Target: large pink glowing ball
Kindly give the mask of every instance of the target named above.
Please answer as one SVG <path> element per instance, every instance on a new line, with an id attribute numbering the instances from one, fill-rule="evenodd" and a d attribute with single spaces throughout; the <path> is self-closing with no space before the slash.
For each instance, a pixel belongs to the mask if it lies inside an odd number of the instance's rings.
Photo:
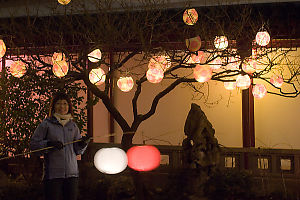
<path id="1" fill-rule="evenodd" d="M 212 70 L 218 70 L 222 65 L 222 59 L 219 57 L 216 58 L 209 63 L 210 66 Z"/>
<path id="2" fill-rule="evenodd" d="M 5 55 L 6 51 L 6 46 L 3 40 L 1 38 L 0 40 L 0 58 L 1 58 Z"/>
<path id="3" fill-rule="evenodd" d="M 257 67 L 257 64 L 255 60 L 249 60 L 247 61 L 242 64 L 242 67 L 243 71 L 249 74 L 251 74 L 255 72 Z"/>
<path id="4" fill-rule="evenodd" d="M 132 77 L 120 77 L 117 82 L 117 85 L 121 91 L 126 92 L 130 91 L 133 88 L 134 82 Z"/>
<path id="5" fill-rule="evenodd" d="M 72 1 L 70 0 L 58 0 L 58 4 L 59 3 L 63 5 L 66 5 L 70 3 Z"/>
<path id="6" fill-rule="evenodd" d="M 257 84 L 253 87 L 252 92 L 253 96 L 256 98 L 260 99 L 264 97 L 266 95 L 267 91 L 266 87 L 262 84 Z"/>
<path id="7" fill-rule="evenodd" d="M 215 48 L 222 50 L 225 50 L 228 46 L 228 40 L 226 36 L 216 36 L 214 40 L 214 44 Z"/>
<path id="8" fill-rule="evenodd" d="M 156 68 L 152 68 L 151 70 L 151 68 L 147 70 L 146 76 L 148 81 L 152 83 L 157 83 L 161 82 L 164 76 L 164 71 L 162 69 Z"/>
<path id="9" fill-rule="evenodd" d="M 226 69 L 231 70 L 239 70 L 239 68 L 241 61 L 239 57 L 232 57 L 234 56 L 228 58 L 228 64 L 226 65 Z"/>
<path id="10" fill-rule="evenodd" d="M 198 51 L 197 54 L 192 54 L 191 57 L 192 63 L 194 63 L 198 64 L 203 63 L 205 59 L 204 52 L 202 51 Z"/>
<path id="11" fill-rule="evenodd" d="M 165 56 L 161 55 L 159 56 L 153 56 L 150 60 L 148 66 L 149 69 L 152 69 L 157 68 L 162 70 L 165 71 L 171 66 L 170 58 L 169 56 Z"/>
<path id="12" fill-rule="evenodd" d="M 283 79 L 281 75 L 275 75 L 271 77 L 270 82 L 276 87 L 280 88 L 281 87 L 283 83 Z"/>
<path id="13" fill-rule="evenodd" d="M 127 151 L 128 165 L 131 168 L 137 171 L 149 171 L 153 170 L 159 166 L 160 164 L 160 153 L 158 149 L 156 147 L 148 145 L 144 145 L 146 146 L 136 146 L 132 147 Z"/>
<path id="14" fill-rule="evenodd" d="M 257 44 L 261 46 L 267 46 L 269 44 L 270 40 L 270 36 L 268 32 L 266 31 L 261 31 L 256 34 L 256 38 L 255 39 Z"/>
<path id="15" fill-rule="evenodd" d="M 197 11 L 193 8 L 191 9 L 186 9 L 183 14 L 183 19 L 184 23 L 188 25 L 192 25 L 196 24 L 196 23 L 198 19 L 198 15 Z"/>
<path id="16" fill-rule="evenodd" d="M 241 75 L 241 74 L 237 76 L 236 82 L 236 86 L 243 90 L 246 89 L 248 89 L 249 88 L 251 84 L 251 80 L 249 76 L 247 75 Z"/>
<path id="17" fill-rule="evenodd" d="M 236 87 L 236 82 L 235 81 L 232 81 L 228 82 L 224 82 L 224 86 L 226 90 L 234 90 Z"/>
<path id="18" fill-rule="evenodd" d="M 201 40 L 200 36 L 195 37 L 191 38 L 185 40 L 186 44 L 186 48 L 187 47 L 189 51 L 194 52 L 198 51 L 201 47 Z"/>
<path id="19" fill-rule="evenodd" d="M 53 65 L 56 61 L 62 61 L 66 59 L 65 54 L 61 52 L 54 52 L 52 56 L 52 61 Z"/>
<path id="20" fill-rule="evenodd" d="M 60 60 L 62 61 L 55 61 L 53 64 L 52 70 L 55 76 L 60 77 L 60 78 L 65 76 L 68 72 L 69 68 L 68 63 L 64 60 Z"/>
<path id="21" fill-rule="evenodd" d="M 212 76 L 212 70 L 210 66 L 206 65 L 196 65 L 196 67 L 194 69 L 193 73 L 194 77 L 197 81 L 202 83 L 210 80 Z"/>
<path id="22" fill-rule="evenodd" d="M 19 78 L 23 76 L 25 75 L 23 74 L 25 74 L 27 70 L 26 71 L 26 66 L 24 62 L 20 61 L 16 61 L 12 63 L 9 69 L 12 76 Z"/>
<path id="23" fill-rule="evenodd" d="M 105 82 L 106 76 L 104 70 L 101 68 L 95 68 L 97 69 L 92 69 L 89 74 L 89 79 L 92 84 L 99 85 L 103 84 Z"/>
<path id="24" fill-rule="evenodd" d="M 88 58 L 90 62 L 94 62 L 95 63 L 100 61 L 102 57 L 102 53 L 101 53 L 100 49 L 96 49 L 94 50 L 88 54 Z"/>

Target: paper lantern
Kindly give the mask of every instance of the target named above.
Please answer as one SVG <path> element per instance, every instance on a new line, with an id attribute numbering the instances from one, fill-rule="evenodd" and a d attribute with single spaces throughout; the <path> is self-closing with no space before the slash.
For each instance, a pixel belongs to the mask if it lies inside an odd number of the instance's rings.
<path id="1" fill-rule="evenodd" d="M 268 32 L 266 31 L 261 31 L 256 34 L 256 38 L 255 39 L 257 44 L 261 46 L 267 46 L 269 44 L 270 40 L 270 36 Z"/>
<path id="2" fill-rule="evenodd" d="M 214 46 L 218 49 L 223 50 L 227 48 L 228 46 L 228 41 L 226 36 L 216 36 L 214 42 Z"/>
<path id="3" fill-rule="evenodd" d="M 225 89 L 230 90 L 234 90 L 236 87 L 236 82 L 235 81 L 231 81 L 229 82 L 224 82 L 224 85 Z"/>
<path id="4" fill-rule="evenodd" d="M 209 63 L 210 66 L 212 70 L 216 70 L 220 68 L 222 65 L 222 61 L 220 57 L 218 57 L 216 58 Z"/>
<path id="5" fill-rule="evenodd" d="M 280 88 L 281 87 L 283 83 L 283 79 L 281 75 L 275 75 L 271 77 L 270 82 L 276 87 Z"/>
<path id="6" fill-rule="evenodd" d="M 205 82 L 211 79 L 212 75 L 212 68 L 211 70 L 210 66 L 205 65 L 201 66 L 203 65 L 196 65 L 196 67 L 194 69 L 193 73 L 194 77 L 197 81 L 203 83 L 201 82 Z"/>
<path id="7" fill-rule="evenodd" d="M 65 76 L 68 72 L 69 68 L 68 63 L 64 60 L 60 60 L 62 61 L 55 61 L 53 64 L 52 70 L 55 76 L 60 77 L 61 77 Z"/>
<path id="8" fill-rule="evenodd" d="M 191 39 L 186 39 L 186 45 L 189 51 L 193 52 L 198 51 L 201 47 L 201 40 L 200 36 L 196 36 L 198 37 L 189 38 Z"/>
<path id="9" fill-rule="evenodd" d="M 20 61 L 16 61 L 12 63 L 9 69 L 12 76 L 19 78 L 23 76 L 26 72 L 26 66 L 24 62 Z"/>
<path id="10" fill-rule="evenodd" d="M 262 84 L 257 84 L 253 87 L 252 92 L 253 96 L 256 98 L 260 99 L 264 97 L 266 95 L 267 91 L 266 87 Z"/>
<path id="11" fill-rule="evenodd" d="M 228 58 L 228 64 L 226 66 L 227 69 L 230 70 L 239 70 L 240 62 L 241 64 L 240 58 L 236 56 L 237 57 L 232 57 L 234 56 Z"/>
<path id="12" fill-rule="evenodd" d="M 251 74 L 255 72 L 256 70 L 256 68 L 257 64 L 255 60 L 249 60 L 247 61 L 242 64 L 242 67 L 243 71 L 249 74 Z"/>
<path id="13" fill-rule="evenodd" d="M 130 91 L 133 88 L 134 82 L 132 77 L 120 77 L 117 82 L 117 85 L 121 91 L 126 92 Z"/>
<path id="14" fill-rule="evenodd" d="M 70 3 L 71 0 L 58 0 L 58 4 L 59 3 L 63 5 L 66 5 Z"/>
<path id="15" fill-rule="evenodd" d="M 204 56 L 204 52 L 202 51 L 198 51 L 197 54 L 192 54 L 191 57 L 192 63 L 196 63 L 199 64 L 203 62 L 204 62 L 205 57 Z"/>
<path id="16" fill-rule="evenodd" d="M 249 76 L 247 75 L 238 75 L 236 81 L 236 86 L 243 90 L 249 88 L 251 84 L 251 81 Z"/>
<path id="17" fill-rule="evenodd" d="M 192 25 L 196 24 L 196 23 L 198 19 L 198 14 L 196 10 L 194 9 L 186 9 L 183 14 L 183 19 L 184 23 L 188 25 Z"/>
<path id="18" fill-rule="evenodd" d="M 125 170 L 127 166 L 128 161 L 126 153 L 121 149 L 119 148 L 114 147 L 110 148 L 103 148 L 97 151 L 94 157 L 94 164 L 97 169 L 101 172 L 107 174 L 116 174 L 121 172 Z"/>
<path id="19" fill-rule="evenodd" d="M 55 64 L 53 63 L 57 61 L 61 61 L 65 60 L 65 54 L 61 52 L 54 52 L 52 56 L 52 63 Z"/>
<path id="20" fill-rule="evenodd" d="M 171 65 L 170 58 L 169 56 L 153 56 L 150 60 L 148 66 L 149 69 L 153 69 L 156 68 L 160 69 L 164 71 L 168 69 Z"/>
<path id="21" fill-rule="evenodd" d="M 148 70 L 146 74 L 147 80 L 152 83 L 157 83 L 161 82 L 164 76 L 164 73 L 162 69 L 156 68 L 152 68 L 148 69 Z"/>
<path id="22" fill-rule="evenodd" d="M 104 70 L 101 68 L 95 68 L 97 69 L 92 69 L 89 74 L 89 79 L 92 84 L 99 85 L 103 84 L 105 82 L 106 76 Z"/>
<path id="23" fill-rule="evenodd" d="M 0 40 L 0 58 L 1 58 L 5 55 L 6 51 L 6 46 L 3 40 L 1 38 Z"/>
<path id="24" fill-rule="evenodd" d="M 127 151 L 128 165 L 131 168 L 137 171 L 150 171 L 156 168 L 160 165 L 160 154 L 159 150 L 156 147 L 148 145 L 144 145 L 146 146 L 136 146 L 132 147 Z"/>
<path id="25" fill-rule="evenodd" d="M 94 50 L 90 53 L 88 55 L 88 59 L 92 62 L 98 62 L 100 61 L 102 57 L 102 53 L 101 53 L 100 49 L 96 49 Z"/>

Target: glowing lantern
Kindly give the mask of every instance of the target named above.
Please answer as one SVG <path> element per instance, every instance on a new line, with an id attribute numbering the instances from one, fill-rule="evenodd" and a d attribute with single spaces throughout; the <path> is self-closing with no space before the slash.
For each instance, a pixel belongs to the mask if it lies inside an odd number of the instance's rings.
<path id="1" fill-rule="evenodd" d="M 101 60 L 102 56 L 102 54 L 100 50 L 98 49 L 93 50 L 91 53 L 88 54 L 88 59 L 92 62 L 97 62 Z"/>
<path id="2" fill-rule="evenodd" d="M 1 38 L 0 40 L 0 58 L 1 58 L 5 55 L 6 51 L 6 46 L 3 40 Z"/>
<path id="3" fill-rule="evenodd" d="M 125 170 L 127 166 L 128 161 L 126 153 L 121 149 L 119 148 L 114 147 L 112 148 L 103 148 L 97 151 L 94 157 L 94 164 L 97 169 L 101 172 L 107 174 L 116 174 L 121 172 Z"/>
<path id="4" fill-rule="evenodd" d="M 244 72 L 251 74 L 255 72 L 256 70 L 257 64 L 255 60 L 248 60 L 248 61 L 242 64 L 242 68 Z"/>
<path id="5" fill-rule="evenodd" d="M 157 68 L 164 71 L 171 66 L 170 57 L 168 56 L 153 56 L 150 60 L 148 66 L 149 69 L 152 69 Z"/>
<path id="6" fill-rule="evenodd" d="M 216 36 L 214 42 L 214 46 L 218 49 L 223 50 L 227 48 L 228 46 L 228 41 L 226 36 Z"/>
<path id="7" fill-rule="evenodd" d="M 191 57 L 193 63 L 201 64 L 199 63 L 203 62 L 204 58 L 204 52 L 203 51 L 199 51 L 198 51 L 196 56 L 196 54 L 192 54 Z"/>
<path id="8" fill-rule="evenodd" d="M 279 76 L 275 75 L 271 77 L 270 82 L 276 87 L 280 88 L 281 87 L 283 83 L 283 79 L 282 76 L 278 75 Z"/>
<path id="9" fill-rule="evenodd" d="M 61 52 L 54 52 L 52 56 L 52 61 L 53 65 L 56 61 L 61 61 L 65 60 L 65 54 Z"/>
<path id="10" fill-rule="evenodd" d="M 216 70 L 220 68 L 222 65 L 222 61 L 220 57 L 215 58 L 213 61 L 210 62 L 210 66 L 212 70 Z"/>
<path id="11" fill-rule="evenodd" d="M 199 50 L 201 46 L 201 40 L 200 36 L 196 36 L 198 37 L 189 38 L 191 39 L 186 39 L 186 45 L 189 51 L 194 52 Z"/>
<path id="12" fill-rule="evenodd" d="M 247 75 L 238 75 L 236 81 L 236 86 L 243 90 L 249 88 L 251 83 L 250 77 Z"/>
<path id="13" fill-rule="evenodd" d="M 268 32 L 266 31 L 261 31 L 257 33 L 256 36 L 256 43 L 261 46 L 267 46 L 269 44 L 270 40 L 270 36 Z"/>
<path id="14" fill-rule="evenodd" d="M 63 5 L 66 5 L 70 3 L 71 0 L 58 0 L 58 4 L 59 3 Z"/>
<path id="15" fill-rule="evenodd" d="M 156 147 L 147 145 L 145 146 L 135 146 L 131 148 L 127 151 L 128 165 L 131 168 L 137 171 L 150 171 L 156 168 L 160 165 L 160 153 L 158 149 Z"/>
<path id="16" fill-rule="evenodd" d="M 130 91 L 133 88 L 134 82 L 132 78 L 133 77 L 120 77 L 117 82 L 117 84 L 121 91 L 126 92 Z"/>
<path id="17" fill-rule="evenodd" d="M 26 72 L 26 68 L 25 63 L 24 63 L 21 61 L 16 61 L 12 63 L 9 69 L 10 69 L 10 72 L 12 76 L 19 78 L 23 76 Z"/>
<path id="18" fill-rule="evenodd" d="M 194 69 L 193 74 L 195 79 L 199 82 L 205 82 L 211 79 L 212 75 L 212 68 L 211 70 L 210 66 L 204 65 L 205 66 L 200 65 L 196 65 L 196 67 Z"/>
<path id="19" fill-rule="evenodd" d="M 162 69 L 156 68 L 152 68 L 148 69 L 148 70 L 146 74 L 147 80 L 152 83 L 157 83 L 161 82 L 164 76 L 164 73 Z"/>
<path id="20" fill-rule="evenodd" d="M 264 97 L 266 95 L 267 91 L 266 87 L 262 84 L 257 84 L 253 87 L 252 92 L 253 96 L 256 98 L 260 99 Z"/>
<path id="21" fill-rule="evenodd" d="M 101 68 L 95 68 L 97 69 L 92 69 L 89 74 L 89 78 L 90 82 L 96 85 L 100 85 L 104 83 L 106 78 L 106 76 L 104 70 Z"/>
<path id="22" fill-rule="evenodd" d="M 239 70 L 239 67 L 241 62 L 239 57 L 229 57 L 228 63 L 226 67 L 228 70 Z"/>
<path id="23" fill-rule="evenodd" d="M 230 90 L 234 90 L 236 87 L 236 82 L 232 81 L 230 82 L 224 82 L 224 85 L 225 89 Z"/>
<path id="24" fill-rule="evenodd" d="M 186 9 L 184 12 L 183 16 L 183 20 L 185 24 L 189 25 L 193 25 L 196 24 L 196 23 L 198 19 L 198 14 L 196 10 L 194 9 Z"/>
<path id="25" fill-rule="evenodd" d="M 55 76 L 60 77 L 61 77 L 65 76 L 68 72 L 69 68 L 68 63 L 64 60 L 60 60 L 62 61 L 55 61 L 53 65 L 52 70 Z"/>

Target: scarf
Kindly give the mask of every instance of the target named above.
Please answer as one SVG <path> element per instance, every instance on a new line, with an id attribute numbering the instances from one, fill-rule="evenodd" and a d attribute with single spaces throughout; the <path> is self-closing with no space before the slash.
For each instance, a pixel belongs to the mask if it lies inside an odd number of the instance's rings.
<path id="1" fill-rule="evenodd" d="M 54 113 L 53 116 L 57 119 L 59 123 L 63 126 L 72 119 L 73 119 L 71 114 L 63 115 L 56 113 Z"/>

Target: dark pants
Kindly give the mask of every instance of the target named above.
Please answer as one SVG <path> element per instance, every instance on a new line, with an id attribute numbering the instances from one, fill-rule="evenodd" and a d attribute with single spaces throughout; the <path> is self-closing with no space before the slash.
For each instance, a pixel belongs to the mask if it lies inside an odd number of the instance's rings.
<path id="1" fill-rule="evenodd" d="M 44 180 L 45 198 L 47 200 L 75 200 L 77 199 L 78 189 L 78 180 L 80 180 L 76 177 L 71 177 L 73 178 L 60 178 L 48 180 Z"/>

